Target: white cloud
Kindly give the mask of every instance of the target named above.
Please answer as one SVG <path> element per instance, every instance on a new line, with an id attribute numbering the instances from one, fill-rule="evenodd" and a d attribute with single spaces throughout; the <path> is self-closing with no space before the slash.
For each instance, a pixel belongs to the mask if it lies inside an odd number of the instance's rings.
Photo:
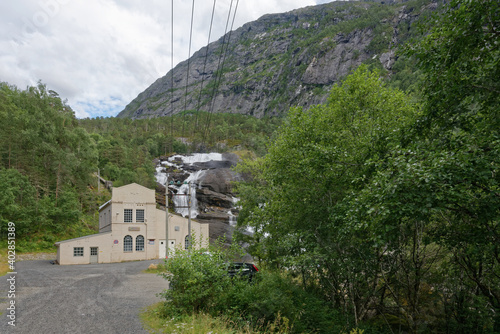
<path id="1" fill-rule="evenodd" d="M 166 74 L 171 66 L 171 1 L 159 0 L 141 1 L 125 0 L 19 0 L 15 1 L 1 1 L 0 6 L 0 80 L 16 85 L 22 89 L 41 80 L 51 89 L 57 91 L 63 99 L 67 99 L 78 117 L 114 116 L 134 98 L 158 78 Z M 239 0 L 234 29 L 267 13 L 277 13 L 325 2 L 325 0 Z M 174 65 L 188 57 L 192 1 L 178 1 L 174 2 Z M 207 43 L 213 1 L 195 1 L 191 55 Z M 231 0 L 217 0 L 211 41 L 218 39 L 224 32 Z"/>

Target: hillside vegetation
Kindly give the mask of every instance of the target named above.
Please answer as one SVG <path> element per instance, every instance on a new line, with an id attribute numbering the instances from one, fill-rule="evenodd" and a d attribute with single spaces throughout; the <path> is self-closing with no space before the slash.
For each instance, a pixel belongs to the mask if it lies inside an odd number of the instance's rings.
<path id="1" fill-rule="evenodd" d="M 496 1 L 454 1 L 450 2 L 446 10 L 432 19 L 427 37 L 406 47 L 406 55 L 414 58 L 424 78 L 420 83 L 422 98 L 416 101 L 380 80 L 380 73 L 362 66 L 331 90 L 327 103 L 309 108 L 293 108 L 269 149 L 269 153 L 261 159 L 247 162 L 240 170 L 253 174 L 253 180 L 239 186 L 242 203 L 238 224 L 243 228 L 252 227 L 255 232 L 251 237 L 243 233 L 240 238 L 250 244 L 249 251 L 265 263 L 294 275 L 304 288 L 321 296 L 333 310 L 347 316 L 346 327 L 366 326 L 373 331 L 416 333 L 500 333 L 500 118 L 500 66 L 500 4 Z"/>
<path id="2" fill-rule="evenodd" d="M 98 185 L 92 176 L 98 157 L 94 142 L 88 133 L 79 126 L 70 107 L 60 99 L 56 92 L 49 90 L 41 83 L 35 87 L 30 87 L 23 91 L 6 84 L 0 84 L 0 184 L 2 188 L 0 195 L 0 234 L 3 240 L 6 236 L 8 222 L 15 222 L 17 250 L 52 249 L 57 237 L 70 236 L 92 233 L 95 229 L 92 217 L 101 202 L 109 195 L 105 192 L 96 192 L 91 185 Z"/>
<path id="3" fill-rule="evenodd" d="M 4 83 L 0 85 L 0 233 L 4 246 L 8 221 L 15 222 L 20 251 L 48 248 L 58 239 L 96 232 L 96 209 L 110 197 L 106 190 L 97 191 L 96 171 L 119 186 L 133 181 L 153 188 L 153 158 L 176 152 L 250 150 L 255 158 L 245 160 L 237 169 L 249 177 L 238 185 L 241 207 L 237 225 L 242 231 L 250 227 L 255 233 L 238 233 L 261 270 L 254 282 L 228 280 L 220 259 L 233 260 L 235 256 L 212 244 L 208 254 L 179 252 L 179 262 L 165 262 L 165 277 L 178 283 L 177 288 L 164 293 L 164 301 L 150 312 L 165 328 L 180 328 L 186 318 L 222 318 L 226 324 L 245 332 L 314 333 L 500 333 L 500 80 L 500 2 L 492 0 L 451 0 L 421 24 L 421 30 L 407 29 L 409 40 L 390 71 L 379 60 L 360 62 L 327 88 L 323 102 L 314 98 L 312 84 L 301 101 L 311 100 L 288 109 L 282 101 L 296 102 L 286 90 L 276 95 L 275 81 L 261 81 L 269 86 L 274 108 L 286 118 L 258 118 L 243 115 L 202 112 L 193 107 L 172 116 L 138 120 L 111 118 L 77 120 L 69 106 L 43 84 L 22 90 Z M 371 31 L 372 40 L 385 38 L 364 14 L 360 6 L 380 9 L 375 21 L 384 22 L 385 11 L 397 10 L 401 4 L 384 6 L 375 3 L 354 5 L 323 7 L 355 14 L 353 18 L 366 18 L 366 28 L 351 30 L 351 38 L 363 38 L 356 31 Z M 429 5 L 427 1 L 407 1 L 404 9 L 391 19 L 410 17 L 409 8 L 420 9 Z M 301 17 L 299 26 L 310 21 L 299 13 L 283 15 Z M 267 73 L 263 66 L 248 74 Z M 382 48 L 372 52 L 390 54 L 390 49 Z M 328 86 L 317 86 L 316 93 Z"/>
<path id="4" fill-rule="evenodd" d="M 223 152 L 231 150 L 256 152 L 259 156 L 265 154 L 267 140 L 282 122 L 278 119 L 258 119 L 248 116 L 224 114 L 214 115 L 190 112 L 172 117 L 136 121 L 114 118 L 105 118 L 77 120 L 70 106 L 60 99 L 57 93 L 48 89 L 42 83 L 24 90 L 2 83 L 0 87 L 0 185 L 3 190 L 0 194 L 0 237 L 5 241 L 7 234 L 8 222 L 15 222 L 17 251 L 55 250 L 54 242 L 97 232 L 97 208 L 109 199 L 111 193 L 102 186 L 98 192 L 97 173 L 117 186 L 135 182 L 150 188 L 156 187 L 153 159 L 162 155 L 206 150 Z M 210 127 L 201 129 L 200 121 L 210 122 Z"/>

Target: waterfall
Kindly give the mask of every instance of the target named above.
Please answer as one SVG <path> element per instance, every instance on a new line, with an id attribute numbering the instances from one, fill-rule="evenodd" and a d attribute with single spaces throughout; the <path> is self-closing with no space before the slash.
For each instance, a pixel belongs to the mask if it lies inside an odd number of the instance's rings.
<path id="1" fill-rule="evenodd" d="M 160 165 L 161 166 L 157 166 L 156 169 L 155 175 L 156 181 L 162 185 L 166 185 L 168 174 L 162 172 L 162 171 L 164 167 Z"/>
<path id="2" fill-rule="evenodd" d="M 197 154 L 187 155 L 176 155 L 169 157 L 168 161 L 172 161 L 177 159 L 181 159 L 183 163 L 187 164 L 191 164 L 199 162 L 218 161 L 222 161 L 222 154 L 220 153 L 195 153 Z"/>
<path id="3" fill-rule="evenodd" d="M 229 219 L 229 224 L 230 226 L 235 227 L 237 223 L 237 217 L 234 215 L 233 214 L 231 210 L 228 211 Z"/>
<path id="4" fill-rule="evenodd" d="M 199 212 L 198 209 L 198 205 L 196 197 L 196 186 L 200 177 L 204 174 L 205 170 L 201 170 L 190 174 L 190 175 L 186 180 L 187 184 L 185 183 L 178 187 L 177 186 L 178 191 L 176 195 L 173 196 L 173 200 L 175 208 L 175 211 L 185 217 L 189 216 L 189 210 L 188 206 L 189 194 L 191 198 L 191 218 L 196 218 Z"/>
<path id="5" fill-rule="evenodd" d="M 201 170 L 193 172 L 184 171 L 177 161 L 182 161 L 182 164 L 186 164 L 191 165 L 195 163 L 199 163 L 213 161 L 222 161 L 223 159 L 221 153 L 198 153 L 190 155 L 174 155 L 169 157 L 167 161 L 162 161 L 160 165 L 156 167 L 156 171 L 155 176 L 158 183 L 165 185 L 168 179 L 169 175 L 163 172 L 164 167 L 174 167 L 189 174 L 189 177 L 185 180 L 188 184 L 176 185 L 178 184 L 169 185 L 169 188 L 176 189 L 177 193 L 173 197 L 173 202 L 176 212 L 182 216 L 187 217 L 189 213 L 188 203 L 189 191 L 191 198 L 191 218 L 195 218 L 199 214 L 198 205 L 196 197 L 196 188 L 200 186 L 199 181 L 205 172 L 205 170 Z M 189 187 L 189 183 L 191 183 L 191 190 Z"/>

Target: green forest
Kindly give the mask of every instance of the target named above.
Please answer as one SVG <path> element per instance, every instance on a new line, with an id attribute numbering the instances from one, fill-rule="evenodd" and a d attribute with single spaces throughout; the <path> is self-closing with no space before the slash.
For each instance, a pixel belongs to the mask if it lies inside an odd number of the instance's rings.
<path id="1" fill-rule="evenodd" d="M 54 242 L 97 232 L 97 208 L 111 197 L 109 191 L 103 187 L 98 187 L 96 174 L 118 186 L 135 182 L 150 188 L 156 188 L 154 159 L 165 154 L 216 150 L 222 152 L 230 150 L 242 153 L 265 154 L 267 140 L 281 123 L 281 119 L 258 119 L 243 115 L 197 113 L 193 111 L 171 117 L 135 121 L 115 118 L 76 119 L 70 106 L 42 83 L 24 90 L 4 83 L 0 85 L 0 184 L 3 190 L 0 194 L 0 233 L 5 241 L 9 221 L 15 222 L 18 238 L 17 251 L 53 250 Z M 210 123 L 209 131 L 194 131 Z"/>
<path id="2" fill-rule="evenodd" d="M 97 232 L 97 208 L 111 197 L 108 190 L 98 186 L 97 173 L 117 186 L 133 182 L 155 188 L 153 159 L 174 153 L 203 152 L 236 152 L 246 159 L 235 168 L 249 177 L 237 185 L 240 209 L 237 226 L 243 230 L 251 226 L 255 234 L 237 233 L 236 240 L 244 243 L 263 273 L 252 284 L 228 281 L 206 255 L 179 256 L 183 261 L 165 263 L 168 272 L 190 274 L 193 279 L 176 282 L 181 288 L 165 293 L 162 305 L 154 314 L 167 320 L 173 314 L 223 316 L 237 327 L 251 327 L 257 332 L 296 333 L 500 333 L 500 95 L 500 4 L 492 0 L 471 1 L 452 0 L 420 26 L 420 35 L 400 49 L 399 56 L 414 67 L 401 85 L 401 76 L 391 77 L 363 64 L 331 89 L 327 102 L 307 109 L 293 106 L 284 118 L 258 118 L 233 114 L 187 111 L 173 116 L 139 120 L 112 118 L 76 119 L 71 107 L 43 83 L 23 90 L 4 82 L 0 86 L 0 241 L 3 249 L 9 222 L 16 222 L 18 252 L 52 250 L 55 241 Z M 216 247 L 211 251 L 223 257 L 226 252 Z M 176 277 L 163 273 L 171 281 Z"/>
<path id="3" fill-rule="evenodd" d="M 363 66 L 331 90 L 328 103 L 307 109 L 293 107 L 265 156 L 240 166 L 240 170 L 253 174 L 253 180 L 239 187 L 242 204 L 238 225 L 254 227 L 255 233 L 252 237 L 242 234 L 240 238 L 250 244 L 251 253 L 269 265 L 293 273 L 304 289 L 321 296 L 335 314 L 343 315 L 346 328 L 362 328 L 369 332 L 500 333 L 500 112 L 500 65 L 499 3 L 495 1 L 451 1 L 443 12 L 435 14 L 428 24 L 426 37 L 406 46 L 402 54 L 415 60 L 422 79 L 419 83 L 419 94 L 411 96 L 381 81 L 379 73 L 369 71 Z M 297 312 L 290 317 L 303 321 Z M 327 333 L 329 326 L 316 331 Z"/>

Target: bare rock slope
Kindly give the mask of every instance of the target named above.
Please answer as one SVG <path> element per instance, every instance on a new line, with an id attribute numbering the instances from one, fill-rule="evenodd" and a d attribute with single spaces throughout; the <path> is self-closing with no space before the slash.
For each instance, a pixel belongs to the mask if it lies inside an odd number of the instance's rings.
<path id="1" fill-rule="evenodd" d="M 411 35 L 413 24 L 423 11 L 434 10 L 437 5 L 431 0 L 396 1 L 336 1 L 326 4 L 298 9 L 287 13 L 266 15 L 255 21 L 248 23 L 196 52 L 190 59 L 181 63 L 135 98 L 118 116 L 136 119 L 177 114 L 185 109 L 215 112 L 237 113 L 259 117 L 278 115 L 288 111 L 291 106 L 308 106 L 324 102 L 331 87 L 363 62 L 386 70 L 389 76 L 394 72 L 393 66 L 397 60 L 395 50 Z"/>

